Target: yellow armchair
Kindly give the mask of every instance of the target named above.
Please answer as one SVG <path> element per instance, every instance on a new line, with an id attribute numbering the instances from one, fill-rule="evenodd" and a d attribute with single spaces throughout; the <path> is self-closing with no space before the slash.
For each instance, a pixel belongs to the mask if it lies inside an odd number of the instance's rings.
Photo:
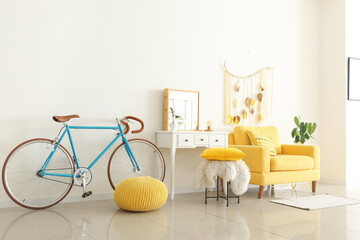
<path id="1" fill-rule="evenodd" d="M 316 192 L 316 181 L 320 180 L 320 150 L 318 146 L 304 145 L 295 145 L 281 144 L 277 128 L 275 127 L 254 127 L 236 126 L 234 132 L 229 134 L 229 147 L 237 148 L 244 152 L 247 155 L 243 159 L 249 167 L 251 174 L 250 184 L 259 185 L 258 199 L 262 197 L 264 186 L 287 183 L 306 182 L 312 182 L 312 191 Z M 247 134 L 246 130 L 255 130 L 267 136 L 271 137 L 275 148 L 278 154 L 277 156 L 270 156 L 269 148 L 264 146 L 253 146 Z"/>

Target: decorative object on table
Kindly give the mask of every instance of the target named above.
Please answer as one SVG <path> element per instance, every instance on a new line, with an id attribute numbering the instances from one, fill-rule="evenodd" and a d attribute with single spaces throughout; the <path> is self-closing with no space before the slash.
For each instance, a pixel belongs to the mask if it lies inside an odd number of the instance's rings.
<path id="1" fill-rule="evenodd" d="M 205 187 L 205 203 L 207 203 L 207 198 L 214 198 L 207 196 L 207 188 L 217 188 L 217 194 L 216 198 L 225 198 L 228 206 L 228 201 L 229 197 L 228 192 L 229 182 L 231 185 L 231 190 L 234 194 L 238 196 L 246 192 L 247 190 L 250 179 L 250 173 L 249 169 L 245 163 L 241 159 L 246 155 L 241 151 L 234 148 L 212 148 L 204 151 L 200 156 L 206 159 L 202 161 L 198 167 L 195 177 L 196 186 Z M 226 196 L 222 196 L 218 194 L 218 177 L 222 178 L 223 184 L 223 190 Z M 239 197 L 238 200 L 239 203 Z"/>
<path id="2" fill-rule="evenodd" d="M 248 166 L 252 176 L 250 183 L 251 184 L 259 185 L 258 199 L 262 197 L 263 191 L 265 186 L 277 184 L 301 182 L 312 182 L 312 191 L 316 192 L 316 183 L 320 178 L 320 149 L 318 146 L 291 144 L 281 144 L 278 129 L 272 126 L 260 127 L 252 127 L 238 126 L 234 128 L 234 132 L 229 134 L 229 140 L 228 138 L 229 147 L 238 149 L 244 152 L 247 155 L 242 159 Z M 260 133 L 270 138 L 277 154 L 276 156 L 270 156 L 270 149 L 263 146 L 256 146 L 251 144 L 251 141 L 247 132 L 248 130 Z"/>
<path id="3" fill-rule="evenodd" d="M 250 124 L 253 120 L 255 115 L 258 116 L 257 121 L 270 118 L 272 114 L 273 90 L 274 74 L 274 67 L 268 67 L 262 68 L 252 74 L 245 76 L 238 76 L 230 72 L 227 67 L 224 61 L 224 81 L 225 110 L 224 114 L 226 125 L 237 124 L 233 121 L 229 121 L 229 116 L 233 117 L 239 115 L 243 115 L 242 119 Z M 247 111 L 253 115 L 248 118 Z"/>
<path id="4" fill-rule="evenodd" d="M 170 126 L 172 123 L 173 118 L 170 107 L 171 108 L 177 111 L 175 113 L 181 117 L 178 126 L 179 130 L 199 130 L 199 107 L 200 95 L 199 91 L 195 91 L 179 90 L 165 88 L 164 91 L 164 116 L 163 127 L 165 131 L 169 130 Z"/>
<path id="5" fill-rule="evenodd" d="M 213 124 L 214 123 L 210 120 L 208 120 L 207 122 L 206 120 L 207 129 L 204 130 L 206 131 L 213 131 L 211 128 Z"/>
<path id="6" fill-rule="evenodd" d="M 176 119 L 180 118 L 182 117 L 176 114 L 174 109 L 171 106 L 170 108 L 171 114 L 172 118 L 171 116 L 172 121 L 170 125 L 171 130 L 173 131 L 177 130 L 176 123 Z"/>
<path id="7" fill-rule="evenodd" d="M 308 140 L 311 138 L 313 138 L 312 135 L 315 132 L 317 125 L 314 121 L 314 123 L 306 122 L 301 122 L 301 117 L 299 116 L 294 117 L 294 119 L 295 125 L 297 126 L 293 129 L 291 134 L 294 139 L 294 143 L 299 143 L 303 144 Z"/>
<path id="8" fill-rule="evenodd" d="M 349 205 L 358 204 L 360 203 L 360 200 L 356 199 L 342 197 L 330 195 L 328 194 L 323 194 L 319 195 L 309 196 L 304 197 L 300 197 L 288 199 L 271 200 L 270 202 L 297 208 L 305 210 L 315 210 L 334 207 L 345 206 Z"/>
<path id="9" fill-rule="evenodd" d="M 138 212 L 151 211 L 157 209 L 161 207 L 165 204 L 167 200 L 168 192 L 166 187 L 164 183 L 158 180 L 151 177 L 132 177 L 134 178 L 129 178 L 121 182 L 116 188 L 114 194 L 114 201 L 121 209 L 129 211 Z"/>

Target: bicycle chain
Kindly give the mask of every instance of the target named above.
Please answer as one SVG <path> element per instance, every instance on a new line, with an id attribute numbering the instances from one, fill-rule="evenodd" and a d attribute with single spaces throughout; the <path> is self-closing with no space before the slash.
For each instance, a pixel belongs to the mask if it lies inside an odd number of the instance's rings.
<path id="1" fill-rule="evenodd" d="M 52 181 L 61 183 L 69 185 L 67 184 L 71 184 L 70 183 L 57 180 L 48 178 L 43 176 L 42 178 L 45 179 Z M 51 170 L 49 171 L 54 170 L 63 170 L 74 169 L 72 168 L 59 168 L 57 169 L 46 169 L 47 171 Z"/>
<path id="2" fill-rule="evenodd" d="M 63 184 L 67 184 L 67 185 L 71 183 L 61 181 L 48 178 L 44 177 L 41 178 L 45 179 L 56 182 L 63 183 Z"/>

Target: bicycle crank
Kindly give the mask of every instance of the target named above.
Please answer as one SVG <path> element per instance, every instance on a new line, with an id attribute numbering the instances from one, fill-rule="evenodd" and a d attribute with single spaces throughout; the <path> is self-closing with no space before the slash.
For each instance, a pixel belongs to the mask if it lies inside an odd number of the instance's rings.
<path id="1" fill-rule="evenodd" d="M 92 174 L 90 170 L 86 168 L 80 168 L 76 170 L 73 176 L 74 182 L 75 185 L 83 188 L 83 192 L 82 197 L 84 198 L 89 196 L 93 193 L 90 191 L 86 191 L 85 187 L 91 182 L 92 178 Z"/>

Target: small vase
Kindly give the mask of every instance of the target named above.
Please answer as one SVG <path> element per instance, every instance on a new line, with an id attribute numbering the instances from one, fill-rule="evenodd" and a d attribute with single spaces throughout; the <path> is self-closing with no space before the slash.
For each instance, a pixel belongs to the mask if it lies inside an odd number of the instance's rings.
<path id="1" fill-rule="evenodd" d="M 176 131 L 177 129 L 177 124 L 170 124 L 170 130 L 172 131 Z"/>

